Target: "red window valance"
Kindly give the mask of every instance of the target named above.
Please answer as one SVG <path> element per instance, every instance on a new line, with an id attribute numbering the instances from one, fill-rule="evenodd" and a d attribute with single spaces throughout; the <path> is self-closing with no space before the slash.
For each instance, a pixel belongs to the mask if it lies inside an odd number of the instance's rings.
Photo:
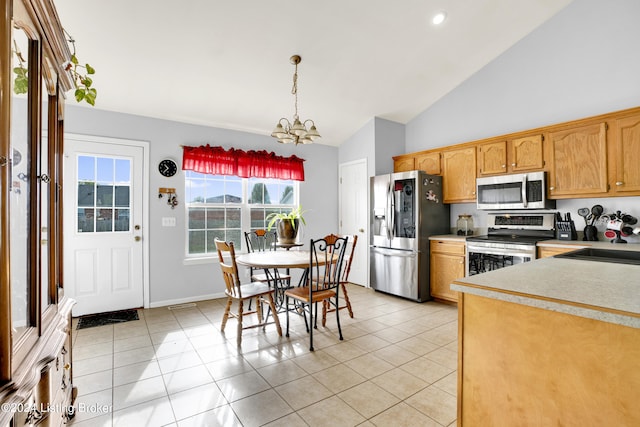
<path id="1" fill-rule="evenodd" d="M 182 169 L 206 174 L 223 175 L 232 175 L 247 178 L 252 177 L 286 179 L 304 181 L 304 160 L 293 155 L 289 157 L 278 156 L 273 152 L 269 152 L 265 150 L 257 151 L 252 150 L 246 151 L 231 148 L 227 150 L 220 146 L 212 147 L 207 144 L 206 146 L 193 147 L 183 146 L 183 156 Z"/>

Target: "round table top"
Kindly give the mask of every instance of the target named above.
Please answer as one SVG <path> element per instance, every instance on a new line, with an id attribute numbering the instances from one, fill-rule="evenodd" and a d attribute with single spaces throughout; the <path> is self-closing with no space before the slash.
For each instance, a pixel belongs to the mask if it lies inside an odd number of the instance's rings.
<path id="1" fill-rule="evenodd" d="M 301 250 L 297 250 L 295 251 L 272 251 L 256 252 L 238 255 L 236 257 L 237 264 L 255 268 L 309 268 L 310 256 L 309 251 Z"/>

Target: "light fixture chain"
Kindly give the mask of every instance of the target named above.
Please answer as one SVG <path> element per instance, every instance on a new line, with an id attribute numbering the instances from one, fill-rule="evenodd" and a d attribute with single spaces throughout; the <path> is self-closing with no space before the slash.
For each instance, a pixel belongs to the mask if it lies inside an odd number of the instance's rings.
<path id="1" fill-rule="evenodd" d="M 298 75 L 297 70 L 298 66 L 296 62 L 295 67 L 295 71 L 293 77 L 293 84 L 291 92 L 294 95 L 295 99 L 294 108 L 295 106 L 295 112 L 294 119 L 298 119 L 298 94 L 297 85 Z"/>

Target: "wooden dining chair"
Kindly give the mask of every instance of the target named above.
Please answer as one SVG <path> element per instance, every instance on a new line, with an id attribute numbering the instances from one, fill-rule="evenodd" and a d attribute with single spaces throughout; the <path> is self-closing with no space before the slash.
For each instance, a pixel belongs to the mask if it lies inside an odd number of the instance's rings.
<path id="1" fill-rule="evenodd" d="M 356 245 L 358 239 L 358 235 L 348 235 L 347 248 L 346 246 L 342 270 L 340 274 L 340 285 L 342 292 L 342 298 L 344 301 L 344 305 L 339 305 L 337 309 L 347 309 L 350 317 L 354 317 L 346 286 L 348 282 L 349 275 Z M 328 301 L 323 301 L 322 326 L 326 326 L 326 314 L 335 310 L 337 308 L 331 308 L 331 307 Z"/>
<path id="2" fill-rule="evenodd" d="M 289 310 L 303 311 L 307 331 L 310 337 L 310 351 L 314 351 L 313 342 L 313 329 L 317 329 L 318 302 L 326 301 L 337 309 L 339 303 L 340 275 L 347 245 L 348 237 L 340 237 L 332 234 L 323 238 L 310 241 L 310 254 L 309 267 L 307 271 L 307 278 L 305 286 L 294 287 L 285 291 L 285 303 L 287 323 L 285 336 L 289 338 Z M 339 310 L 335 310 L 340 340 L 343 340 L 339 317 Z M 306 312 L 310 315 L 307 323 Z"/>
<path id="3" fill-rule="evenodd" d="M 242 339 L 242 330 L 257 327 L 264 327 L 268 324 L 275 323 L 279 335 L 282 336 L 282 332 L 273 297 L 274 291 L 267 283 L 257 282 L 252 282 L 248 284 L 241 284 L 239 279 L 238 270 L 235 258 L 235 251 L 233 243 L 215 239 L 215 244 L 218 254 L 220 265 L 226 288 L 225 293 L 227 296 L 227 300 L 221 326 L 221 331 L 224 332 L 227 321 L 230 316 L 237 319 L 237 345 L 240 346 Z M 268 303 L 274 321 L 270 322 L 263 318 L 262 307 L 262 303 Z M 258 318 L 258 323 L 247 326 L 243 325 L 244 316 L 248 315 L 256 313 Z M 256 306 L 254 311 L 249 308 L 245 312 L 244 303 L 247 300 L 255 300 Z M 236 301 L 238 306 L 237 313 L 230 312 L 233 301 Z"/>
<path id="4" fill-rule="evenodd" d="M 275 231 L 271 232 L 263 229 L 258 229 L 253 231 L 244 233 L 248 253 L 256 252 L 275 251 L 277 248 L 277 234 Z M 278 269 L 273 269 L 273 271 L 266 271 L 263 273 L 256 273 L 254 268 L 250 267 L 250 273 L 252 281 L 268 282 L 275 280 L 288 287 L 290 282 L 291 276 L 288 274 L 281 274 Z"/>

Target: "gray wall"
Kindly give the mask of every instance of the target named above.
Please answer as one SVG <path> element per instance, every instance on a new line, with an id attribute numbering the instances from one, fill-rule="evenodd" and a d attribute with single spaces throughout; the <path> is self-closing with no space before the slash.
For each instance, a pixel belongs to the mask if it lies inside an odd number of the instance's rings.
<path id="1" fill-rule="evenodd" d="M 344 163 L 365 158 L 367 159 L 368 171 L 368 176 L 374 176 L 393 172 L 393 161 L 392 157 L 405 153 L 405 125 L 377 117 L 371 120 L 357 132 L 347 140 L 342 143 L 339 148 L 339 162 Z"/>
<path id="2" fill-rule="evenodd" d="M 620 110 L 640 105 L 640 56 L 638 48 L 640 37 L 640 0 L 575 0 L 559 13 L 415 118 L 406 125 L 406 152 L 412 152 L 480 139 Z M 584 227 L 584 221 L 576 214 L 579 207 L 590 207 L 596 203 L 602 204 L 607 212 L 619 209 L 640 217 L 640 197 L 559 200 L 556 208 L 563 212 L 571 212 L 579 231 Z M 451 221 L 452 227 L 459 213 L 472 213 L 475 227 L 486 228 L 486 213 L 476 211 L 474 204 L 452 205 Z M 630 241 L 640 242 L 639 238 L 631 236 Z M 605 226 L 599 225 L 600 233 Z"/>
<path id="3" fill-rule="evenodd" d="M 78 134 L 149 141 L 150 151 L 150 175 L 148 184 L 150 189 L 150 220 L 148 237 L 150 246 L 150 300 L 152 306 L 191 301 L 213 296 L 221 296 L 224 289 L 221 273 L 215 261 L 202 264 L 185 265 L 185 236 L 184 173 L 180 172 L 172 178 L 164 178 L 157 171 L 157 162 L 169 156 L 181 163 L 181 145 L 199 145 L 206 144 L 243 149 L 263 149 L 287 156 L 293 154 L 305 159 L 305 180 L 300 186 L 302 207 L 309 211 L 304 215 L 308 225 L 301 230 L 301 241 L 305 242 L 312 237 L 319 237 L 338 230 L 338 204 L 336 191 L 326 191 L 338 188 L 338 148 L 315 144 L 295 147 L 281 145 L 269 136 L 201 126 L 104 111 L 97 109 L 74 106 L 70 101 L 66 107 L 65 132 Z M 176 187 L 178 194 L 179 206 L 173 210 L 162 200 L 156 198 L 158 187 Z M 161 217 L 176 217 L 176 227 L 161 227 Z"/>
<path id="4" fill-rule="evenodd" d="M 411 152 L 475 140 L 605 113 L 640 105 L 640 55 L 637 47 L 640 36 L 640 0 L 576 0 L 564 9 L 406 125 L 406 151 Z"/>

